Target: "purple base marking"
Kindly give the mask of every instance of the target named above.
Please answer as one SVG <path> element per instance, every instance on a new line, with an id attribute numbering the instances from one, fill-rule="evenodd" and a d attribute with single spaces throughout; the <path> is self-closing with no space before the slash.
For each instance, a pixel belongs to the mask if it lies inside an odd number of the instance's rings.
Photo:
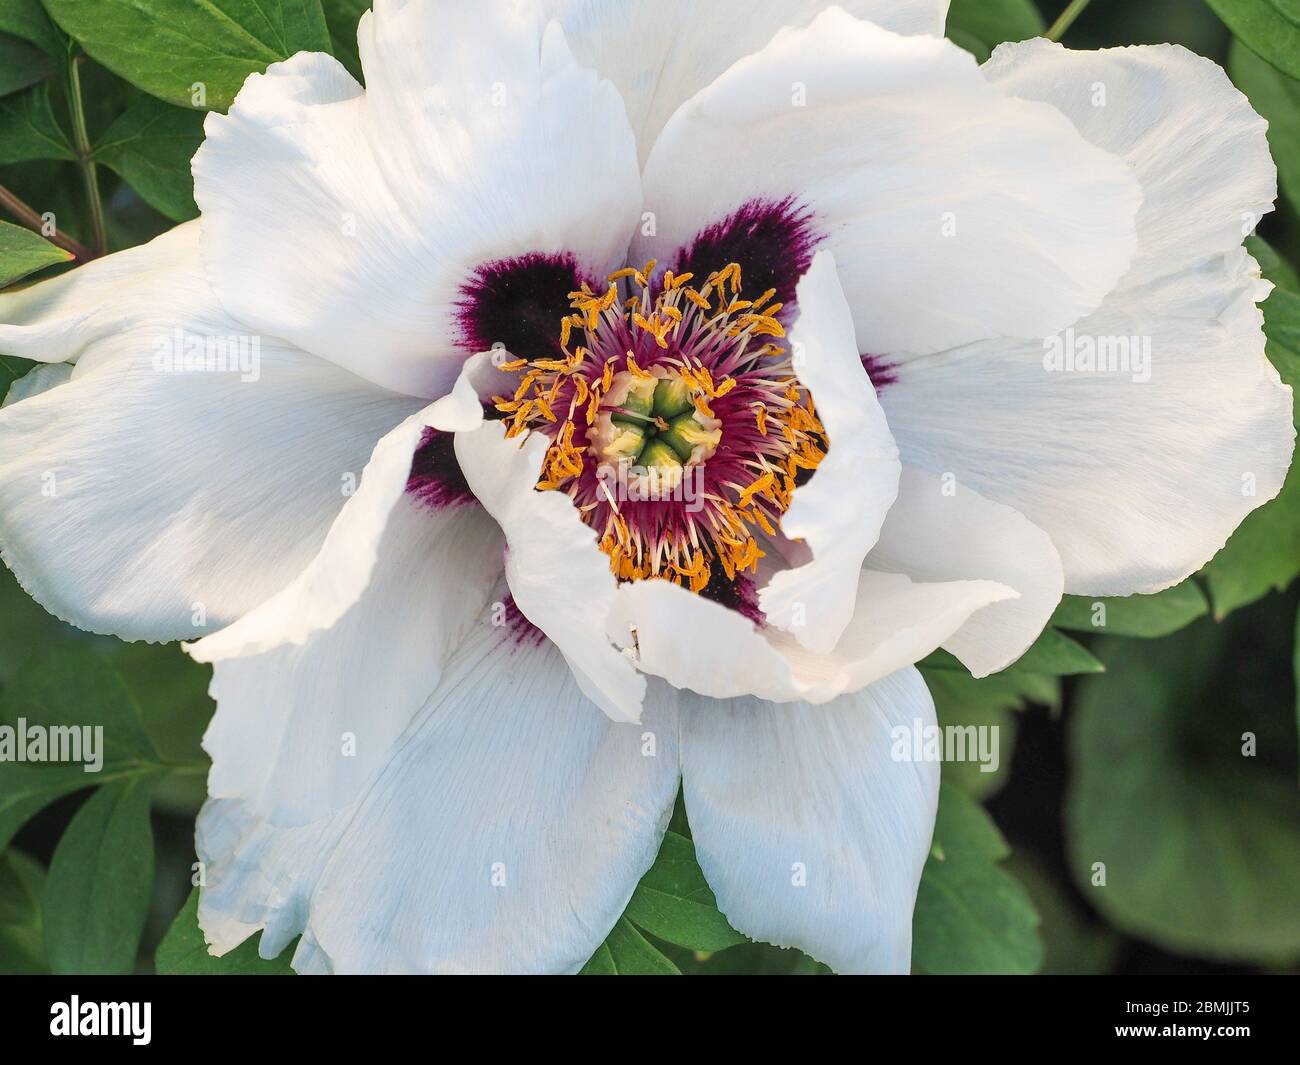
<path id="1" fill-rule="evenodd" d="M 443 507 L 464 505 L 477 502 L 456 458 L 453 445 L 454 434 L 426 427 L 419 446 L 414 453 L 406 487 L 406 491 L 430 507 Z"/>
<path id="2" fill-rule="evenodd" d="M 504 602 L 504 625 L 508 630 L 509 637 L 517 647 L 542 646 L 547 640 L 545 633 L 522 614 L 512 596 L 508 596 Z"/>
<path id="3" fill-rule="evenodd" d="M 713 572 L 707 585 L 699 592 L 700 596 L 737 612 L 761 628 L 766 625 L 766 617 L 758 605 L 756 585 L 752 578 L 744 574 L 738 574 L 734 580 L 728 579 L 719 566 Z"/>
<path id="4" fill-rule="evenodd" d="M 456 306 L 461 345 L 469 355 L 490 349 L 500 343 L 514 356 L 527 359 L 553 357 L 560 353 L 559 338 L 560 320 L 570 307 L 569 293 L 578 289 L 584 279 L 576 260 L 569 254 L 528 253 L 516 257 L 488 262 L 478 267 L 461 289 L 461 297 Z"/>
<path id="5" fill-rule="evenodd" d="M 812 212 L 791 196 L 779 201 L 759 199 L 749 200 L 726 218 L 711 225 L 696 235 L 692 242 L 678 252 L 674 269 L 676 273 L 693 272 L 698 286 L 710 274 L 735 261 L 742 266 L 743 295 L 751 299 L 770 289 L 776 289 L 776 299 L 787 306 L 793 305 L 797 283 L 810 266 L 817 246 L 824 237 L 814 228 Z"/>
<path id="6" fill-rule="evenodd" d="M 896 383 L 898 379 L 896 364 L 890 362 L 882 356 L 870 354 L 861 354 L 862 365 L 878 394 L 885 387 Z"/>

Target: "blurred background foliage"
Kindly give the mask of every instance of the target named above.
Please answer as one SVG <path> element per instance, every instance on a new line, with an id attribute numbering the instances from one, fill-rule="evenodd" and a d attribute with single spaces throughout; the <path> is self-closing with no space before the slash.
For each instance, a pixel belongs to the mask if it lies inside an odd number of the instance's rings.
<path id="1" fill-rule="evenodd" d="M 923 663 L 943 724 L 999 725 L 1003 757 L 997 773 L 946 763 L 939 819 L 915 915 L 914 969 L 934 973 L 1294 972 L 1300 960 L 1300 813 L 1297 803 L 1297 575 L 1300 571 L 1300 476 L 1294 472 L 1280 497 L 1254 513 L 1202 573 L 1161 595 L 1103 602 L 1068 598 L 1030 654 L 1006 672 L 977 682 L 942 652 Z M 288 973 L 288 953 L 264 962 L 251 941 L 221 960 L 208 957 L 195 918 L 193 820 L 202 801 L 207 761 L 199 742 L 213 708 L 206 692 L 209 674 L 174 646 L 131 645 L 77 631 L 46 614 L 0 569 L 0 721 L 104 723 L 110 740 L 103 773 L 88 779 L 79 767 L 0 763 L 0 972 Z M 187 162 L 201 141 L 204 111 L 226 108 L 246 75 L 303 48 L 330 49 L 358 75 L 354 30 L 367 0 L 96 0 L 0 0 L 0 243 L 0 287 L 72 268 L 72 257 L 133 246 L 196 214 Z M 1270 356 L 1292 386 L 1300 384 L 1300 0 L 953 0 L 948 35 L 982 61 L 996 44 L 1040 35 L 1065 14 L 1064 43 L 1079 48 L 1173 41 L 1223 64 L 1269 124 L 1283 195 L 1250 247 L 1278 288 L 1265 305 Z M 751 943 L 727 926 L 695 861 L 686 814 L 680 803 L 659 858 L 587 971 L 594 973 L 824 973 L 825 967 L 795 951 Z M 22 207 L 56 218 L 61 248 L 30 233 Z M 0 395 L 31 366 L 0 351 Z M 102 196 L 102 217 L 87 205 L 87 174 Z"/>

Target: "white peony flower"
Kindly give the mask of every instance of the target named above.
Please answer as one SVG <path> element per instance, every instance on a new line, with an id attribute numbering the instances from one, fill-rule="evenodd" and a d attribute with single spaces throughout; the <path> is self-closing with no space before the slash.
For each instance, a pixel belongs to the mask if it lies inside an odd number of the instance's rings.
<path id="1" fill-rule="evenodd" d="M 128 639 L 193 640 L 191 654 L 214 665 L 210 798 L 197 824 L 206 870 L 200 924 L 218 954 L 260 929 L 267 957 L 300 935 L 298 971 L 575 971 L 598 948 L 656 854 L 681 781 L 701 864 L 729 921 L 753 938 L 799 947 L 841 971 L 908 970 L 913 900 L 933 829 L 940 766 L 891 759 L 891 729 L 934 722 L 933 704 L 913 663 L 942 645 L 980 676 L 1010 665 L 1038 636 L 1063 593 L 1149 593 L 1179 582 L 1212 556 L 1247 513 L 1278 492 L 1292 453 L 1291 396 L 1265 358 L 1259 303 L 1270 289 L 1240 244 L 1277 192 L 1262 121 L 1214 64 L 1172 45 L 1074 53 L 1042 40 L 1001 47 L 984 67 L 942 37 L 946 0 L 656 0 L 379 0 L 359 28 L 364 89 L 330 56 L 303 53 L 249 78 L 228 115 L 212 114 L 193 166 L 200 221 L 0 300 L 0 351 L 42 361 L 0 416 L 0 528 L 6 560 L 30 593 L 62 619 Z"/>

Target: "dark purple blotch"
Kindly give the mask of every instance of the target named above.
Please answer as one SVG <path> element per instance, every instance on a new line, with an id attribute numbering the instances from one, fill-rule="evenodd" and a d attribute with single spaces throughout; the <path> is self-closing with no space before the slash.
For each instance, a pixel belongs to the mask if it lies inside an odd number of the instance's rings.
<path id="1" fill-rule="evenodd" d="M 456 307 L 461 346 L 470 354 L 489 350 L 499 343 L 515 357 L 530 359 L 555 357 L 559 352 L 560 320 L 570 308 L 569 293 L 579 289 L 584 278 L 576 260 L 569 254 L 545 254 L 536 252 L 481 264 L 462 287 Z"/>
<path id="2" fill-rule="evenodd" d="M 508 629 L 509 637 L 517 647 L 540 646 L 546 642 L 547 638 L 544 632 L 523 615 L 512 596 L 507 596 L 503 604 L 504 610 L 504 618 L 500 623 Z"/>
<path id="3" fill-rule="evenodd" d="M 861 357 L 862 364 L 877 393 L 887 386 L 897 382 L 897 366 L 881 356 L 863 353 Z"/>
<path id="4" fill-rule="evenodd" d="M 755 582 L 747 574 L 737 574 L 735 578 L 729 579 L 719 565 L 712 568 L 709 582 L 698 594 L 704 598 L 736 611 L 759 627 L 766 626 L 766 617 L 759 607 Z"/>
<path id="5" fill-rule="evenodd" d="M 414 454 L 405 490 L 430 507 L 458 506 L 475 502 L 475 498 L 456 457 L 454 449 L 454 434 L 425 426 L 420 443 Z"/>
<path id="6" fill-rule="evenodd" d="M 730 215 L 697 234 L 690 244 L 679 251 L 673 269 L 678 273 L 693 272 L 695 286 L 701 285 L 707 276 L 734 261 L 742 266 L 742 295 L 752 300 L 769 289 L 776 289 L 776 300 L 788 306 L 793 305 L 797 283 L 808 270 L 822 235 L 815 229 L 813 213 L 791 196 L 782 200 L 750 199 Z"/>

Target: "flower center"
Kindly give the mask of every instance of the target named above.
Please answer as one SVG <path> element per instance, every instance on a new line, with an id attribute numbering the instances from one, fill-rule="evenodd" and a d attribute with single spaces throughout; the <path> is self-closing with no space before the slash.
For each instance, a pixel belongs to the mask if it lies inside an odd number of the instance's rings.
<path id="1" fill-rule="evenodd" d="M 799 480 L 818 465 L 829 446 L 809 393 L 799 385 L 789 354 L 778 342 L 786 335 L 771 290 L 751 301 L 741 297 L 741 267 L 732 262 L 694 286 L 694 275 L 669 272 L 655 282 L 654 263 L 613 273 L 600 293 L 586 284 L 569 294 L 570 308 L 559 320 L 560 358 L 518 358 L 502 367 L 522 376 L 513 397 L 497 397 L 496 408 L 508 417 L 511 437 L 535 428 L 552 437 L 537 489 L 566 491 L 592 528 L 621 581 L 662 577 L 704 592 L 719 565 L 729 581 L 754 570 L 764 554 L 758 537 L 772 536 Z"/>
<path id="2" fill-rule="evenodd" d="M 720 420 L 706 416 L 695 406 L 696 398 L 704 393 L 680 375 L 658 365 L 643 377 L 627 369 L 615 374 L 588 436 L 596 459 L 608 467 L 620 467 L 636 471 L 655 471 L 677 484 L 684 470 L 707 461 L 717 450 L 722 433 Z"/>

